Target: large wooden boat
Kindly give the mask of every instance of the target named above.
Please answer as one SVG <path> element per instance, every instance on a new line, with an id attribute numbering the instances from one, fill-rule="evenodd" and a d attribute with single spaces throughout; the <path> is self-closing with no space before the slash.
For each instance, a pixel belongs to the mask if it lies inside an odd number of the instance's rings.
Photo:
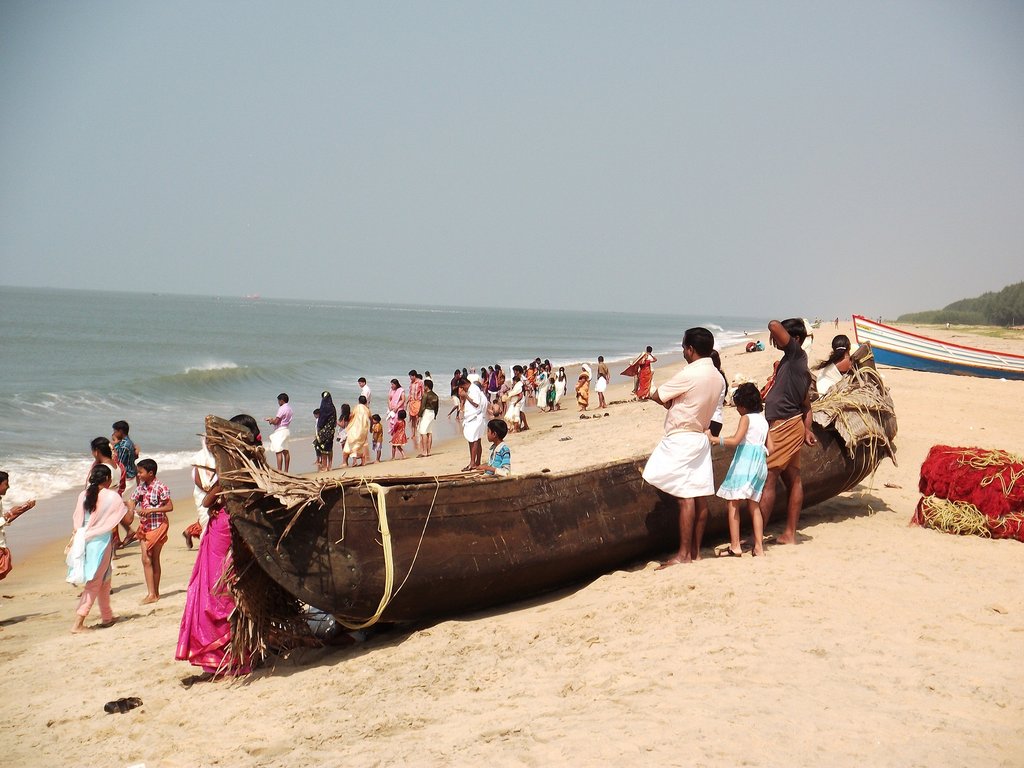
<path id="1" fill-rule="evenodd" d="M 856 339 L 861 343 L 870 343 L 878 364 L 921 371 L 982 377 L 1024 380 L 1024 356 L 978 349 L 926 337 L 883 324 L 858 315 L 853 315 Z"/>
<path id="2" fill-rule="evenodd" d="M 378 622 L 403 622 L 454 614 L 524 598 L 676 549 L 678 542 L 678 514 L 676 502 L 644 482 L 640 476 L 647 456 L 637 456 L 579 470 L 487 479 L 477 476 L 330 479 L 291 476 L 270 469 L 261 448 L 249 447 L 239 426 L 210 415 L 206 424 L 207 443 L 215 456 L 234 531 L 236 561 L 257 568 L 287 595 L 334 615 L 347 626 L 356 627 Z M 816 404 L 815 421 L 836 422 L 829 426 L 815 425 L 817 445 L 803 447 L 802 468 L 805 506 L 811 506 L 850 489 L 872 472 L 881 457 L 891 456 L 896 426 L 890 401 L 876 374 L 868 372 L 881 390 L 868 405 L 855 406 L 860 417 L 881 407 L 851 439 L 848 422 L 839 423 L 828 410 L 828 397 Z M 726 530 L 724 501 L 711 498 L 707 540 Z M 714 448 L 715 478 L 722 479 L 731 459 L 732 449 Z M 782 484 L 776 509 L 784 509 L 785 493 Z"/>

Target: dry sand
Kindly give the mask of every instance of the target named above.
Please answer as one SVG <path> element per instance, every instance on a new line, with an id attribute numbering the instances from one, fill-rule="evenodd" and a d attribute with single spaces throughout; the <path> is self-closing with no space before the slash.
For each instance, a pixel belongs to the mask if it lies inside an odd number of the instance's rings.
<path id="1" fill-rule="evenodd" d="M 349 648 L 297 652 L 244 681 L 182 687 L 178 681 L 195 670 L 172 657 L 193 555 L 174 532 L 164 552 L 163 598 L 156 605 L 140 606 L 145 590 L 137 546 L 116 557 L 113 603 L 123 622 L 82 636 L 69 635 L 78 590 L 64 583 L 61 545 L 49 546 L 27 560 L 15 555 L 15 570 L 0 586 L 0 642 L 5 698 L 0 745 L 6 764 L 22 766 L 502 765 L 609 764 L 704 766 L 1024 766 L 1024 675 L 1017 655 L 1024 639 L 1024 544 L 960 537 L 909 527 L 921 462 L 932 444 L 977 445 L 1024 453 L 1019 420 L 1024 384 L 883 369 L 899 415 L 898 468 L 886 461 L 863 486 L 804 513 L 799 547 L 770 547 L 766 558 L 712 559 L 708 540 L 704 561 L 659 572 L 646 563 L 549 596 L 412 630 L 380 632 Z M 580 420 L 570 393 L 560 414 L 529 414 L 531 431 L 509 437 L 516 472 L 581 465 L 618 455 L 649 452 L 659 438 L 663 410 L 648 403 L 618 402 L 600 419 Z M 444 473 L 463 466 L 466 446 L 452 442 L 430 459 L 383 464 L 378 471 Z M 762 380 L 778 353 L 725 353 L 725 371 Z M 954 330 L 945 334 L 960 342 L 1024 353 L 1021 341 L 967 338 Z M 145 705 L 124 715 L 104 714 L 105 701 L 138 695 Z M 178 500 L 171 531 L 180 531 L 192 517 L 191 501 Z M 834 329 L 820 329 L 811 360 L 822 358 Z M 626 401 L 629 387 L 619 381 L 609 400 Z M 738 416 L 727 408 L 726 433 L 730 435 Z M 672 368 L 662 360 L 655 369 L 662 381 Z"/>

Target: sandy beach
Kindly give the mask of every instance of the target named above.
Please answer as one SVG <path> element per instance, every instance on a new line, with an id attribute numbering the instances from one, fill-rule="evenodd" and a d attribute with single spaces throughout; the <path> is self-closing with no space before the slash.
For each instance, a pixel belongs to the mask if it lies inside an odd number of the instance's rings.
<path id="1" fill-rule="evenodd" d="M 712 548 L 723 540 L 706 538 L 703 561 L 662 571 L 643 561 L 586 584 L 490 611 L 446 619 L 429 626 L 384 629 L 349 647 L 296 651 L 243 680 L 182 687 L 180 680 L 197 670 L 172 658 L 194 553 L 178 534 L 195 517 L 190 495 L 177 486 L 170 540 L 164 550 L 162 600 L 140 606 L 145 587 L 137 544 L 116 555 L 112 603 L 121 622 L 77 637 L 70 634 L 78 589 L 64 582 L 63 541 L 46 545 L 27 558 L 14 549 L 14 571 L 0 584 L 0 648 L 7 698 L 0 739 L 6 763 L 21 766 L 71 766 L 538 765 L 820 766 L 1019 766 L 1024 764 L 1024 672 L 1013 654 L 1024 640 L 1024 544 L 949 535 L 907 526 L 916 503 L 919 468 L 930 446 L 940 443 L 1024 452 L 1018 404 L 1024 400 L 1024 382 L 965 378 L 882 368 L 899 420 L 897 467 L 888 460 L 860 487 L 803 513 L 800 546 L 770 546 L 765 558 L 714 559 Z M 606 417 L 580 419 L 570 388 L 559 413 L 528 412 L 531 430 L 508 437 L 515 473 L 562 468 L 649 453 L 661 435 L 663 408 L 631 400 L 628 381 L 615 376 Z M 445 474 L 459 470 L 468 456 L 463 440 L 439 444 L 433 457 L 370 466 L 368 474 Z M 763 383 L 778 352 L 748 353 L 736 346 L 722 354 L 725 373 Z M 928 328 L 923 333 L 978 347 L 1024 353 L 1024 341 Z M 825 358 L 833 333 L 854 334 L 848 322 L 817 329 L 811 364 Z M 137 695 L 144 705 L 124 715 L 103 713 L 105 701 Z M 680 356 L 655 365 L 656 385 L 682 364 Z M 725 434 L 731 434 L 739 417 L 727 407 Z M 781 531 L 783 512 L 776 509 L 769 532 Z"/>

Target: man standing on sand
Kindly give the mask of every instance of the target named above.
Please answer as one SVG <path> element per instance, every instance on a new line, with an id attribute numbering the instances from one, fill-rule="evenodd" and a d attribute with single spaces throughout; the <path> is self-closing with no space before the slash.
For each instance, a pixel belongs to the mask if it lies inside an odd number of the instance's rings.
<path id="1" fill-rule="evenodd" d="M 427 377 L 424 381 L 425 390 L 422 402 L 423 403 L 420 424 L 418 430 L 420 440 L 420 452 L 418 456 L 426 457 L 431 455 L 432 447 L 432 433 L 433 423 L 436 419 L 439 411 L 439 397 L 433 390 L 433 381 Z"/>
<path id="2" fill-rule="evenodd" d="M 293 417 L 293 411 L 289 403 L 289 397 L 287 393 L 279 393 L 278 398 L 279 407 L 275 416 L 265 420 L 276 428 L 270 436 L 269 441 L 270 450 L 276 453 L 277 470 L 288 472 L 290 467 L 290 452 L 287 448 L 287 441 L 290 436 L 290 423 Z"/>
<path id="3" fill-rule="evenodd" d="M 610 371 L 608 366 L 605 362 L 603 356 L 598 356 L 597 379 L 595 390 L 598 394 L 599 400 L 599 409 L 607 409 L 605 394 L 610 378 Z"/>
<path id="4" fill-rule="evenodd" d="M 688 365 L 659 387 L 651 391 L 649 399 L 664 406 L 667 410 L 664 426 L 665 434 L 648 461 L 643 472 L 644 481 L 676 498 L 679 510 L 680 543 L 678 552 L 658 569 L 699 559 L 700 547 L 708 514 L 706 497 L 715 493 L 710 443 L 705 433 L 708 428 L 721 391 L 722 377 L 709 358 L 714 348 L 714 336 L 709 330 L 699 327 L 686 330 L 682 344 L 684 357 Z"/>
<path id="5" fill-rule="evenodd" d="M 360 377 L 358 380 L 358 384 L 360 388 L 360 395 L 366 398 L 366 406 L 372 413 L 371 400 L 371 390 L 368 385 L 365 377 Z"/>
<path id="6" fill-rule="evenodd" d="M 797 317 L 780 322 L 773 319 L 768 326 L 772 344 L 784 352 L 764 401 L 764 413 L 769 425 L 768 477 L 760 501 L 764 527 L 766 528 L 775 503 L 776 487 L 780 475 L 788 490 L 787 522 L 784 533 L 775 541 L 779 544 L 795 544 L 797 526 L 803 503 L 803 492 L 800 465 L 801 450 L 804 444 L 815 445 L 816 439 L 811 428 L 812 418 L 809 395 L 811 384 L 807 355 L 802 346 L 807 334 L 804 322 Z"/>

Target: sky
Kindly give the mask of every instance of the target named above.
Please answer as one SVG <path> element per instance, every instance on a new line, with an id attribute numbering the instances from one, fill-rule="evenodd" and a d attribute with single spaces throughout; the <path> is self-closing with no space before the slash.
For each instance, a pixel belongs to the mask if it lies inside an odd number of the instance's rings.
<path id="1" fill-rule="evenodd" d="M 1011 0 L 658 2 L 196 2 L 0 1 L 0 285 L 451 305 L 755 316 L 895 315 L 934 308 L 1024 279 L 1024 3 Z"/>

